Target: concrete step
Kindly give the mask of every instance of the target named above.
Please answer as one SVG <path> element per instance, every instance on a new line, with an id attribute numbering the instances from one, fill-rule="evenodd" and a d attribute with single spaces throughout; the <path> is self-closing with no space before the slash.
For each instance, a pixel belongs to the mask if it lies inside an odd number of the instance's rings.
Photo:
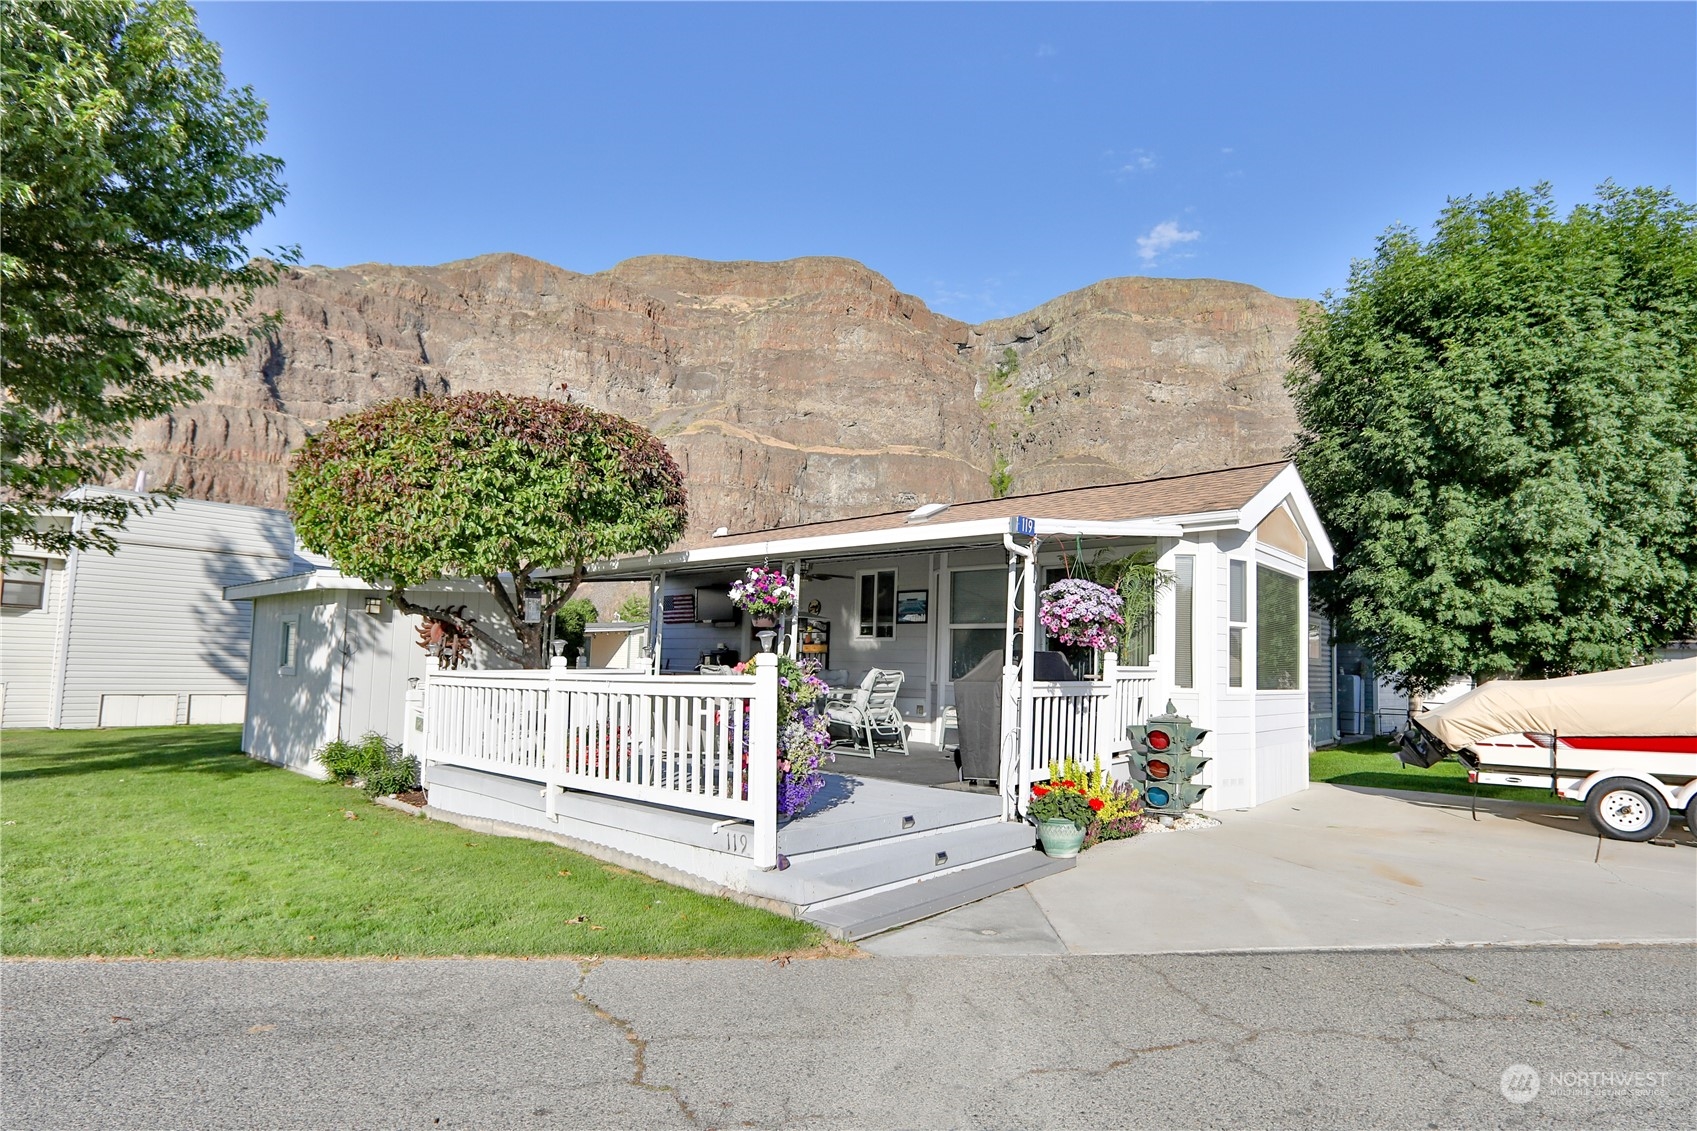
<path id="1" fill-rule="evenodd" d="M 750 874 L 748 891 L 802 907 L 940 873 L 1033 847 L 1035 834 L 1029 825 L 1004 822 L 994 817 L 856 845 L 787 857 L 788 868 Z"/>
<path id="2" fill-rule="evenodd" d="M 852 941 L 928 918 L 1074 867 L 1075 859 L 1052 859 L 1032 848 L 1021 852 L 973 864 L 965 868 L 915 880 L 903 885 L 804 909 L 801 917 L 820 926 L 835 938 Z"/>

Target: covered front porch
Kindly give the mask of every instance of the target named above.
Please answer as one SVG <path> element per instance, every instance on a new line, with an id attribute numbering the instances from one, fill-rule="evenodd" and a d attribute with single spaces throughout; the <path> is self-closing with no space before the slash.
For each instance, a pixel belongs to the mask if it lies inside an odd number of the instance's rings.
<path id="1" fill-rule="evenodd" d="M 1201 475 L 919 510 L 745 535 L 719 535 L 689 549 L 595 564 L 590 578 L 648 581 L 651 616 L 639 669 L 432 673 L 420 690 L 408 739 L 420 757 L 433 806 L 611 852 L 662 877 L 736 893 L 824 924 L 851 938 L 1022 882 L 1038 870 L 1067 866 L 1036 853 L 1023 809 L 1053 762 L 1066 758 L 1124 769 L 1129 728 L 1171 701 L 1209 731 L 1203 808 L 1246 807 L 1305 787 L 1308 740 L 1304 667 L 1307 569 L 1330 566 L 1330 550 L 1293 466 L 1263 465 Z M 757 650 L 813 661 L 834 685 L 853 688 L 872 671 L 899 674 L 892 712 L 906 741 L 857 750 L 840 741 L 823 793 L 794 818 L 778 818 L 778 671 L 775 662 L 737 670 Z M 1039 591 L 1085 566 L 1142 552 L 1174 580 L 1110 653 L 1065 655 L 1048 646 L 1037 616 Z M 757 627 L 729 601 L 729 587 L 755 565 L 782 571 L 798 598 L 777 623 Z"/>

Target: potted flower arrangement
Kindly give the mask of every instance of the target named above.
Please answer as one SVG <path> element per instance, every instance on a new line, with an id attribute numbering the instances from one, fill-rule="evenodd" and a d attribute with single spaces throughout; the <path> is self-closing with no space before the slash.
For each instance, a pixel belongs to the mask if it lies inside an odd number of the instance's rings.
<path id="1" fill-rule="evenodd" d="M 1037 822 L 1038 834 L 1047 855 L 1065 858 L 1102 841 L 1129 837 L 1142 830 L 1142 804 L 1136 785 L 1115 782 L 1105 767 L 1086 765 L 1070 758 L 1049 764 L 1050 782 L 1033 786 L 1027 813 Z"/>
<path id="2" fill-rule="evenodd" d="M 780 569 L 762 566 L 748 568 L 744 577 L 730 586 L 729 595 L 733 604 L 749 613 L 755 627 L 774 627 L 778 616 L 794 604 L 796 593 L 795 588 Z"/>
<path id="3" fill-rule="evenodd" d="M 1034 785 L 1027 811 L 1036 823 L 1038 836 L 1046 855 L 1057 858 L 1075 857 L 1082 847 L 1086 831 L 1103 804 L 1102 800 L 1086 797 L 1070 779 L 1043 785 Z"/>
<path id="4" fill-rule="evenodd" d="M 1125 625 L 1124 600 L 1114 589 L 1084 579 L 1066 578 L 1049 585 L 1040 595 L 1039 621 L 1051 638 L 1063 644 L 1089 647 L 1097 651 L 1113 650 Z"/>

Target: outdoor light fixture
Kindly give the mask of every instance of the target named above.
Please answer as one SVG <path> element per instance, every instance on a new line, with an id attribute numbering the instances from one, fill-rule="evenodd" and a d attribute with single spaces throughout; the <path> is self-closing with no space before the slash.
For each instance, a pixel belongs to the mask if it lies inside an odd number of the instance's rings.
<path id="1" fill-rule="evenodd" d="M 383 598 L 374 596 L 368 596 L 365 600 L 364 608 L 366 613 L 373 616 L 381 616 L 384 610 Z"/>
<path id="2" fill-rule="evenodd" d="M 524 590 L 522 599 L 523 603 L 523 622 L 527 624 L 540 624 L 542 606 L 541 591 L 533 586 Z"/>

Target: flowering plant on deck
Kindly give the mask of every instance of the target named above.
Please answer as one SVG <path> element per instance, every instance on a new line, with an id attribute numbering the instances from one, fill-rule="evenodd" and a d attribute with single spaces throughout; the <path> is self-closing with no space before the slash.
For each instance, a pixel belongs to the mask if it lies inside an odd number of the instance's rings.
<path id="1" fill-rule="evenodd" d="M 1125 626 L 1123 598 L 1112 589 L 1084 579 L 1066 578 L 1048 587 L 1040 595 L 1039 621 L 1051 638 L 1063 644 L 1085 646 L 1100 651 L 1114 648 Z"/>
<path id="2" fill-rule="evenodd" d="M 729 595 L 733 603 L 753 616 L 765 616 L 774 617 L 793 606 L 796 596 L 795 588 L 780 569 L 762 566 L 748 568 L 744 578 L 732 584 Z"/>
<path id="3" fill-rule="evenodd" d="M 823 764 L 834 759 L 829 751 L 830 739 L 824 707 L 828 686 L 818 676 L 813 664 L 799 664 L 789 656 L 776 657 L 778 668 L 777 744 L 778 762 L 778 816 L 787 817 L 800 813 L 824 785 Z M 734 669 L 740 674 L 753 670 L 763 658 L 758 656 Z"/>

